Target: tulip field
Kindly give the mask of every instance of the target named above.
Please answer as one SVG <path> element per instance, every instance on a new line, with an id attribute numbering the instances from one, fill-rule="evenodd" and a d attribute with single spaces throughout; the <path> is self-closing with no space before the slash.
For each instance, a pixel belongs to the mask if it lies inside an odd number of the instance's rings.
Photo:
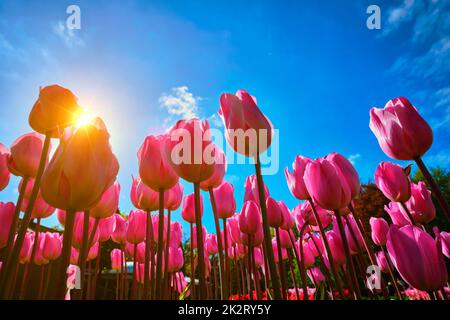
<path id="1" fill-rule="evenodd" d="M 9 146 L 0 143 L 0 192 L 8 186 L 12 175 L 20 178 L 16 199 L 0 203 L 0 299 L 64 300 L 417 300 L 450 300 L 449 272 L 450 232 L 429 223 L 439 219 L 448 224 L 450 217 L 449 201 L 422 159 L 433 143 L 433 130 L 406 97 L 392 98 L 384 107 L 367 110 L 367 121 L 383 152 L 395 162 L 380 162 L 374 170 L 374 190 L 386 203 L 383 216 L 367 216 L 365 207 L 358 204 L 363 194 L 360 178 L 351 161 L 333 150 L 317 159 L 310 158 L 298 148 L 298 155 L 284 171 L 285 182 L 298 205 L 290 209 L 285 203 L 287 199 L 273 199 L 262 170 L 260 158 L 271 146 L 276 125 L 270 121 L 259 104 L 265 97 L 256 98 L 243 89 L 216 97 L 226 142 L 235 153 L 254 160 L 254 174 L 241 177 L 245 181 L 243 203 L 237 203 L 235 186 L 224 178 L 227 170 L 226 152 L 213 142 L 209 122 L 198 118 L 180 119 L 167 132 L 143 137 L 141 148 L 128 151 L 137 155 L 138 171 L 133 174 L 131 190 L 123 190 L 117 179 L 120 166 L 110 142 L 109 124 L 99 117 L 87 115 L 79 103 L 75 92 L 58 85 L 41 86 L 34 104 L 29 109 L 29 132 L 20 136 Z M 119 212 L 121 195 L 129 198 L 134 207 L 130 212 Z M 60 227 L 52 230 L 40 221 L 52 215 L 57 217 Z M 208 216 L 214 220 L 214 230 L 205 230 L 204 219 Z M 181 182 L 192 185 L 194 192 L 187 195 Z M 419 172 L 423 180 L 412 180 L 412 170 Z M 211 202 L 211 211 L 203 207 L 205 202 Z M 181 207 L 181 217 L 172 214 Z"/>

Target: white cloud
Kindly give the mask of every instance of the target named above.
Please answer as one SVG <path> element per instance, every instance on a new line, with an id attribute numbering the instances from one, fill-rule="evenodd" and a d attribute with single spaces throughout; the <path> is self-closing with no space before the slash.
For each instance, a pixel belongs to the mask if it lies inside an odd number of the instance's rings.
<path id="1" fill-rule="evenodd" d="M 356 161 L 360 159 L 361 158 L 361 154 L 357 153 L 355 154 L 351 154 L 353 155 L 348 156 L 348 160 L 354 165 L 355 165 Z"/>
<path id="2" fill-rule="evenodd" d="M 202 98 L 193 95 L 189 90 L 188 86 L 181 86 L 172 88 L 170 94 L 163 93 L 159 99 L 160 106 L 168 112 L 169 116 L 165 120 L 165 125 L 168 126 L 175 121 L 181 119 L 189 119 L 198 117 L 198 103 Z"/>
<path id="3" fill-rule="evenodd" d="M 56 35 L 60 37 L 69 48 L 72 48 L 78 46 L 84 46 L 85 42 L 76 34 L 79 30 L 68 29 L 62 21 L 58 21 L 58 23 L 53 26 L 53 30 Z"/>

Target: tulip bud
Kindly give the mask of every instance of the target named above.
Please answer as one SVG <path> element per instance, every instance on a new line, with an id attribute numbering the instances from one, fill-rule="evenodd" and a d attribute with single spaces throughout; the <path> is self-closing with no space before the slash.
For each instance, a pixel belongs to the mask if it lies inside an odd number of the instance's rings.
<path id="1" fill-rule="evenodd" d="M 121 267 L 123 259 L 122 251 L 119 249 L 113 249 L 110 254 L 111 260 L 111 266 L 112 270 L 120 271 L 122 269 Z"/>
<path id="2" fill-rule="evenodd" d="M 64 128 L 73 125 L 82 111 L 77 102 L 77 97 L 69 90 L 58 85 L 50 85 L 40 89 L 39 96 L 32 109 L 29 116 L 29 124 L 34 130 L 42 134 L 50 134 L 52 138 L 59 138 Z"/>
<path id="3" fill-rule="evenodd" d="M 43 198 L 51 205 L 58 208 L 68 210 L 85 211 L 90 209 L 96 205 L 105 191 L 112 185 L 117 175 L 119 167 L 117 160 L 112 152 L 109 142 L 109 135 L 103 122 L 98 117 L 94 122 L 79 128 L 71 135 L 62 139 L 57 149 L 45 171 L 42 178 L 41 190 Z"/>
<path id="4" fill-rule="evenodd" d="M 236 208 L 236 202 L 234 196 L 234 189 L 233 185 L 226 181 L 223 181 L 218 187 L 213 190 L 215 202 L 216 202 L 216 207 L 218 218 L 222 219 L 226 219 L 231 217 L 235 214 Z"/>
<path id="5" fill-rule="evenodd" d="M 159 208 L 159 193 L 150 188 L 143 183 L 139 177 L 133 178 L 130 196 L 131 201 L 136 208 L 146 211 L 146 212 L 158 210 Z"/>
<path id="6" fill-rule="evenodd" d="M 411 183 L 411 196 L 407 202 L 405 203 L 410 212 L 412 216 L 414 221 L 421 224 L 426 224 L 430 222 L 435 218 L 436 214 L 436 210 L 431 197 L 431 192 L 427 188 L 423 181 L 419 181 L 419 184 Z"/>
<path id="7" fill-rule="evenodd" d="M 8 168 L 8 161 L 7 161 L 10 154 L 9 150 L 2 144 L 0 142 L 0 191 L 1 191 L 6 188 L 6 187 L 9 183 L 10 179 L 10 172 Z"/>
<path id="8" fill-rule="evenodd" d="M 187 222 L 191 223 L 195 223 L 195 199 L 194 194 L 191 194 L 186 196 L 183 200 L 182 209 L 182 218 Z M 201 195 L 200 196 L 200 209 L 201 215 L 203 218 L 203 199 Z"/>
<path id="9" fill-rule="evenodd" d="M 267 215 L 268 221 L 269 226 L 275 228 L 281 227 L 283 223 L 283 214 L 279 206 L 277 201 L 270 197 L 269 196 L 266 200 Z"/>
<path id="10" fill-rule="evenodd" d="M 120 189 L 120 185 L 117 181 L 107 189 L 102 195 L 100 200 L 89 212 L 91 217 L 96 218 L 107 218 L 113 215 L 117 210 L 119 201 Z"/>
<path id="11" fill-rule="evenodd" d="M 414 106 L 405 97 L 399 97 L 389 101 L 383 109 L 372 108 L 370 111 L 370 122 L 369 126 L 376 137 L 381 148 L 385 154 L 394 159 L 403 160 L 412 160 L 423 155 L 430 147 L 433 141 L 433 133 L 431 128 L 419 114 Z"/>
<path id="12" fill-rule="evenodd" d="M 6 203 L 0 202 L 0 248 L 6 247 L 8 239 L 13 220 L 15 211 L 15 205 L 11 202 Z"/>
<path id="13" fill-rule="evenodd" d="M 126 234 L 127 241 L 133 244 L 137 244 L 145 240 L 146 234 L 146 212 L 139 210 L 131 211 L 128 218 L 128 225 L 127 229 Z"/>
<path id="14" fill-rule="evenodd" d="M 372 234 L 372 239 L 375 244 L 379 246 L 383 246 L 386 244 L 387 238 L 387 234 L 389 230 L 389 226 L 387 222 L 382 218 L 379 218 L 371 217 L 369 221 L 371 226 L 372 231 L 371 236 Z"/>
<path id="15" fill-rule="evenodd" d="M 239 216 L 239 227 L 241 232 L 252 235 L 256 234 L 256 233 L 261 226 L 262 222 L 261 218 L 261 214 L 258 205 L 253 201 L 246 201 L 243 206 L 243 207 Z"/>
<path id="16" fill-rule="evenodd" d="M 259 206 L 259 193 L 258 188 L 257 179 L 256 175 L 251 175 L 246 178 L 246 180 L 244 186 L 245 187 L 244 202 L 251 200 L 256 202 Z M 264 184 L 265 199 L 269 198 L 269 191 L 266 185 Z"/>
<path id="17" fill-rule="evenodd" d="M 409 199 L 411 194 L 410 189 L 410 183 L 409 178 L 404 171 L 402 167 L 396 164 L 388 162 L 381 162 L 378 166 L 375 173 L 375 182 L 377 186 L 383 193 L 386 197 L 392 201 L 399 202 L 404 202 Z"/>
<path id="18" fill-rule="evenodd" d="M 105 242 L 109 240 L 112 234 L 115 229 L 116 224 L 116 220 L 114 216 L 111 216 L 111 217 L 100 219 L 98 226 L 99 234 L 99 242 Z"/>
<path id="19" fill-rule="evenodd" d="M 11 147 L 8 159 L 8 168 L 11 173 L 17 176 L 33 178 L 36 176 L 44 143 L 44 138 L 43 136 L 33 132 L 33 133 L 24 134 L 14 141 Z M 52 150 L 50 146 L 48 151 Z"/>
<path id="20" fill-rule="evenodd" d="M 175 186 L 165 192 L 164 199 L 164 208 L 168 210 L 174 211 L 178 209 L 182 202 L 183 194 L 183 187 L 182 185 L 179 181 Z M 159 207 L 159 202 L 158 205 Z"/>
<path id="21" fill-rule="evenodd" d="M 310 198 L 310 196 L 306 188 L 303 176 L 307 163 L 311 162 L 311 159 L 298 155 L 292 165 L 293 169 L 293 173 L 289 172 L 288 168 L 285 168 L 285 174 L 288 186 L 293 196 L 300 200 L 306 200 Z"/>
<path id="22" fill-rule="evenodd" d="M 111 235 L 111 239 L 116 243 L 120 244 L 124 244 L 126 241 L 126 237 L 127 233 L 128 223 L 125 218 L 124 218 L 119 214 L 114 214 L 113 216 L 115 219 L 115 228 L 112 234 Z"/>
<path id="23" fill-rule="evenodd" d="M 201 182 L 200 184 L 200 188 L 205 191 L 208 191 L 209 188 L 217 188 L 221 184 L 225 174 L 227 166 L 226 162 L 226 158 L 222 150 L 214 144 L 214 168 L 213 173 L 208 179 Z"/>

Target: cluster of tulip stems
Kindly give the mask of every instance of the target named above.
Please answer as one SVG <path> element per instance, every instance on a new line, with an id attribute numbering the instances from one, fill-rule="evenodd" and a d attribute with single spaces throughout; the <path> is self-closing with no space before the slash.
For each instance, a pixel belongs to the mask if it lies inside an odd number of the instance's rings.
<path id="1" fill-rule="evenodd" d="M 285 169 L 287 185 L 299 204 L 291 210 L 283 202 L 273 199 L 264 183 L 259 157 L 270 146 L 273 130 L 272 124 L 260 110 L 254 98 L 244 90 L 221 95 L 219 114 L 223 121 L 227 141 L 235 151 L 254 160 L 255 174 L 246 178 L 243 208 L 237 214 L 233 185 L 224 179 L 227 167 L 224 152 L 212 142 L 208 122 L 195 119 L 180 120 L 165 134 L 147 136 L 137 154 L 139 171 L 132 179 L 131 201 L 136 209 L 126 216 L 118 213 L 120 186 L 116 179 L 120 166 L 111 148 L 107 127 L 99 117 L 81 121 L 83 110 L 70 90 L 57 85 L 42 87 L 29 115 L 29 124 L 34 131 L 20 136 L 9 149 L 0 143 L 0 191 L 8 185 L 11 174 L 21 177 L 17 202 L 0 203 L 0 299 L 94 299 L 99 297 L 97 282 L 105 276 L 106 266 L 101 266 L 101 253 L 107 241 L 114 241 L 114 249 L 108 252 L 115 280 L 115 299 L 287 299 L 403 299 L 408 298 L 447 299 L 450 294 L 445 257 L 450 258 L 450 233 L 427 227 L 437 214 L 430 193 L 435 196 L 448 222 L 450 213 L 449 205 L 421 159 L 433 142 L 433 131 L 409 101 L 402 97 L 390 100 L 383 109 L 371 108 L 370 127 L 386 155 L 396 160 L 415 161 L 427 182 L 411 183 L 410 168 L 389 162 L 381 162 L 375 172 L 375 184 L 391 202 L 385 209 L 391 221 L 374 217 L 370 218 L 371 231 L 366 229 L 352 202 L 360 193 L 359 177 L 351 162 L 336 152 L 314 160 L 303 156 L 296 157 L 291 170 Z M 201 190 L 209 196 L 216 231 L 209 234 L 203 225 L 203 200 Z M 379 288 L 367 287 L 366 271 L 368 266 L 378 266 L 382 271 Z M 56 214 L 64 232 L 43 232 L 40 220 Z M 181 206 L 182 217 L 189 225 L 190 240 L 183 244 L 183 228 L 170 214 Z M 38 291 L 27 292 L 32 267 L 40 269 Z M 182 153 L 183 162 L 173 155 L 187 133 L 192 150 Z M 184 196 L 180 178 L 193 185 L 195 193 Z M 245 136 L 240 144 L 232 131 L 240 129 Z M 58 145 L 50 158 L 52 139 L 58 139 Z M 248 130 L 253 130 L 256 135 L 245 135 Z M 132 272 L 128 268 L 127 261 L 132 262 Z"/>

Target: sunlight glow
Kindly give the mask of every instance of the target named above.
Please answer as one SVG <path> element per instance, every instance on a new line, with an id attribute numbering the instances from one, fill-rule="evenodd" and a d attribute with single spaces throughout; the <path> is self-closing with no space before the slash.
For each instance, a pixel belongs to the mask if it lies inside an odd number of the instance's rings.
<path id="1" fill-rule="evenodd" d="M 93 114 L 86 111 L 84 111 L 84 112 L 80 114 L 75 123 L 75 127 L 78 128 L 80 128 L 89 124 L 90 124 L 95 117 Z"/>

